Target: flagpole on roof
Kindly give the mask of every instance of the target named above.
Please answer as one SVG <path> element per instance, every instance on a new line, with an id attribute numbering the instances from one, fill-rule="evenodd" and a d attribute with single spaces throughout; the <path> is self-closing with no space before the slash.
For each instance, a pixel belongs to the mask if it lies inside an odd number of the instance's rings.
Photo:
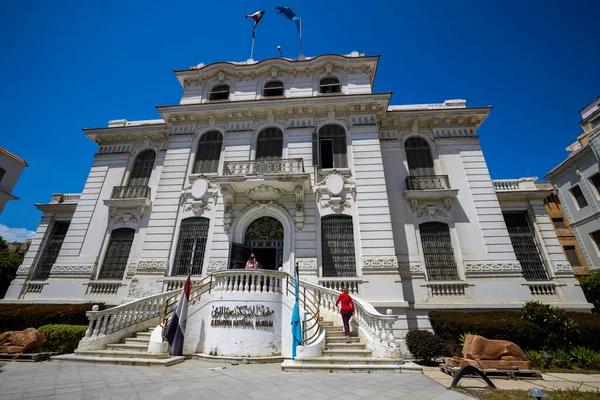
<path id="1" fill-rule="evenodd" d="M 255 40 L 255 35 L 253 30 L 252 41 L 251 50 L 251 54 L 250 59 L 253 60 L 253 56 Z"/>
<path id="2" fill-rule="evenodd" d="M 299 57 L 300 59 L 303 58 L 302 39 L 302 19 L 300 16 L 299 27 L 299 32 L 300 48 Z"/>

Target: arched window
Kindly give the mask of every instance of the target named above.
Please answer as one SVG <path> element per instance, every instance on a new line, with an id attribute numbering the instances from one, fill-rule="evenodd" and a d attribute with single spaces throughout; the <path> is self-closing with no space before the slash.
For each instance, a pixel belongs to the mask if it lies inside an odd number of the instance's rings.
<path id="1" fill-rule="evenodd" d="M 315 156 L 318 151 L 319 157 L 317 164 L 323 169 L 332 168 L 345 168 L 348 166 L 347 161 L 347 157 L 346 136 L 344 128 L 340 125 L 330 124 L 322 127 L 318 133 L 318 142 L 316 137 L 313 137 L 313 163 L 315 160 Z"/>
<path id="2" fill-rule="evenodd" d="M 434 165 L 429 145 L 425 139 L 418 137 L 411 137 L 405 141 L 405 148 L 409 171 L 409 176 L 430 176 L 435 175 Z"/>
<path id="3" fill-rule="evenodd" d="M 279 160 L 282 158 L 283 142 L 283 132 L 277 128 L 271 127 L 263 130 L 259 133 L 257 138 L 256 155 L 255 160 Z"/>
<path id="4" fill-rule="evenodd" d="M 209 94 L 209 100 L 225 100 L 229 98 L 229 91 L 230 89 L 228 85 L 217 85 L 212 88 Z"/>
<path id="5" fill-rule="evenodd" d="M 103 263 L 100 272 L 99 279 L 114 280 L 120 280 L 123 278 L 126 268 L 131 248 L 135 233 L 135 230 L 130 228 L 121 228 L 111 231 L 110 238 Z"/>
<path id="6" fill-rule="evenodd" d="M 223 137 L 221 133 L 217 131 L 212 131 L 204 134 L 200 139 L 198 143 L 196 158 L 193 171 L 195 173 L 216 173 L 218 169 L 221 152 Z"/>
<path id="7" fill-rule="evenodd" d="M 432 281 L 445 281 L 458 280 L 458 275 L 448 225 L 440 222 L 428 222 L 419 225 L 420 233 L 428 279 Z"/>
<path id="8" fill-rule="evenodd" d="M 193 275 L 201 275 L 205 252 L 210 219 L 201 217 L 194 217 L 181 220 L 180 232 L 176 252 L 174 263 L 174 274 L 180 276 L 190 273 Z"/>
<path id="9" fill-rule="evenodd" d="M 150 178 L 154 165 L 156 154 L 153 150 L 149 149 L 143 151 L 139 153 L 134 162 L 132 170 L 130 176 L 128 186 L 147 186 L 149 182 Z"/>
<path id="10" fill-rule="evenodd" d="M 321 233 L 323 276 L 340 276 L 345 277 L 356 276 L 356 265 L 354 245 L 353 222 L 351 216 L 336 215 L 331 216 L 326 216 L 321 219 L 322 228 Z"/>
<path id="11" fill-rule="evenodd" d="M 284 87 L 282 82 L 278 81 L 272 81 L 265 84 L 263 90 L 263 97 L 283 96 L 284 94 Z"/>
<path id="12" fill-rule="evenodd" d="M 341 89 L 340 84 L 338 79 L 330 77 L 331 78 L 325 78 L 320 81 L 319 89 L 319 93 L 324 93 L 322 94 L 331 93 L 337 93 L 341 92 Z"/>

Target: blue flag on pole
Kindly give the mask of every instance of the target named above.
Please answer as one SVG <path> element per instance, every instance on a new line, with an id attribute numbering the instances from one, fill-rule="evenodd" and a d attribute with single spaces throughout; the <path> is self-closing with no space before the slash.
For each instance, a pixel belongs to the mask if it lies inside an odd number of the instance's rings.
<path id="1" fill-rule="evenodd" d="M 301 18 L 297 15 L 288 7 L 277 6 L 276 9 L 277 13 L 278 13 L 284 16 L 295 23 L 296 27 L 299 32 L 301 31 Z"/>
<path id="2" fill-rule="evenodd" d="M 295 272 L 295 302 L 292 314 L 291 324 L 292 326 L 292 359 L 296 359 L 297 346 L 302 345 L 302 329 L 300 317 L 299 302 L 299 292 L 298 273 L 296 267 Z"/>

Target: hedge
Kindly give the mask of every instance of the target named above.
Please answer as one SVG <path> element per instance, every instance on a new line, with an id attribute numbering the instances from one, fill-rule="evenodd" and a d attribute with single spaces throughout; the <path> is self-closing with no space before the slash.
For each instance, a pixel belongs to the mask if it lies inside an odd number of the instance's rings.
<path id="1" fill-rule="evenodd" d="M 82 325 L 88 325 L 89 322 L 86 316 L 86 312 L 92 309 L 93 304 L 24 304 L 2 304 L 0 307 L 0 332 L 9 331 L 23 330 L 31 327 L 38 328 L 44 325 L 53 324 Z M 100 305 L 100 309 L 104 308 Z"/>
<path id="2" fill-rule="evenodd" d="M 38 351 L 43 352 L 73 353 L 80 341 L 84 336 L 88 325 L 49 324 L 39 327 L 39 331 L 44 333 L 48 342 Z"/>
<path id="3" fill-rule="evenodd" d="M 578 335 L 575 342 L 576 345 L 587 347 L 599 352 L 600 352 L 600 314 L 595 314 L 575 312 L 570 312 L 569 315 L 577 325 Z"/>
<path id="4" fill-rule="evenodd" d="M 443 340 L 429 331 L 423 330 L 410 330 L 406 336 L 406 343 L 409 350 L 416 359 L 428 363 L 433 362 L 436 358 L 449 355 L 449 350 Z"/>
<path id="5" fill-rule="evenodd" d="M 533 323 L 523 320 L 520 313 L 507 311 L 475 312 L 431 311 L 428 316 L 435 334 L 449 343 L 458 343 L 460 335 L 469 332 L 483 336 L 490 339 L 499 339 L 511 341 L 523 348 L 529 350 L 539 350 L 543 344 L 546 333 L 543 328 Z"/>

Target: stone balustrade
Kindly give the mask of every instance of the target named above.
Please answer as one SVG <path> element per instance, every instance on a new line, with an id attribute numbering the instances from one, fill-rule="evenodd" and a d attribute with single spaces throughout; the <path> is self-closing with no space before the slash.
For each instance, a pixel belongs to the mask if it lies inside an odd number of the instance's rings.
<path id="1" fill-rule="evenodd" d="M 304 168 L 303 159 L 300 158 L 296 159 L 267 160 L 247 161 L 230 161 L 224 162 L 223 175 L 227 176 L 270 175 L 297 173 L 304 173 Z"/>
<path id="2" fill-rule="evenodd" d="M 343 279 L 339 279 L 330 279 L 332 280 L 319 279 L 319 284 L 329 289 L 332 289 L 340 292 L 343 288 L 347 288 L 350 294 L 357 295 L 359 294 L 359 287 L 363 280 L 349 278 Z"/>
<path id="3" fill-rule="evenodd" d="M 216 272 L 212 274 L 212 289 L 216 292 L 224 292 L 233 293 L 237 292 L 244 293 L 283 293 L 283 282 L 287 275 L 282 272 L 266 270 L 256 270 L 252 271 L 244 270 L 229 270 L 225 271 Z"/>
<path id="4" fill-rule="evenodd" d="M 555 285 L 551 283 L 527 283 L 526 285 L 528 286 L 530 291 L 533 296 L 553 296 L 557 294 Z"/>
<path id="5" fill-rule="evenodd" d="M 443 282 L 439 283 L 430 283 L 427 285 L 429 289 L 431 297 L 440 296 L 466 296 L 466 290 L 468 286 L 466 283 L 458 282 Z"/>
<path id="6" fill-rule="evenodd" d="M 42 292 L 43 287 L 46 283 L 36 283 L 28 282 L 24 291 L 24 294 L 38 294 Z"/>
<path id="7" fill-rule="evenodd" d="M 55 193 L 54 195 L 53 193 L 50 203 L 51 204 L 75 203 L 79 202 L 81 195 L 79 194 L 69 194 Z"/>
<path id="8" fill-rule="evenodd" d="M 96 295 L 116 295 L 119 289 L 122 285 L 121 281 L 117 281 L 115 282 L 90 282 L 88 285 L 87 294 Z"/>
<path id="9" fill-rule="evenodd" d="M 116 200 L 125 199 L 150 199 L 150 188 L 147 186 L 114 186 L 111 194 L 110 199 Z"/>
<path id="10" fill-rule="evenodd" d="M 406 179 L 406 184 L 407 190 L 428 190 L 451 189 L 449 179 L 447 175 L 432 175 L 430 176 L 408 176 Z"/>
<path id="11" fill-rule="evenodd" d="M 494 180 L 492 181 L 495 191 L 507 191 L 530 190 L 537 190 L 535 183 L 536 177 L 530 178 L 522 178 L 515 180 Z"/>

